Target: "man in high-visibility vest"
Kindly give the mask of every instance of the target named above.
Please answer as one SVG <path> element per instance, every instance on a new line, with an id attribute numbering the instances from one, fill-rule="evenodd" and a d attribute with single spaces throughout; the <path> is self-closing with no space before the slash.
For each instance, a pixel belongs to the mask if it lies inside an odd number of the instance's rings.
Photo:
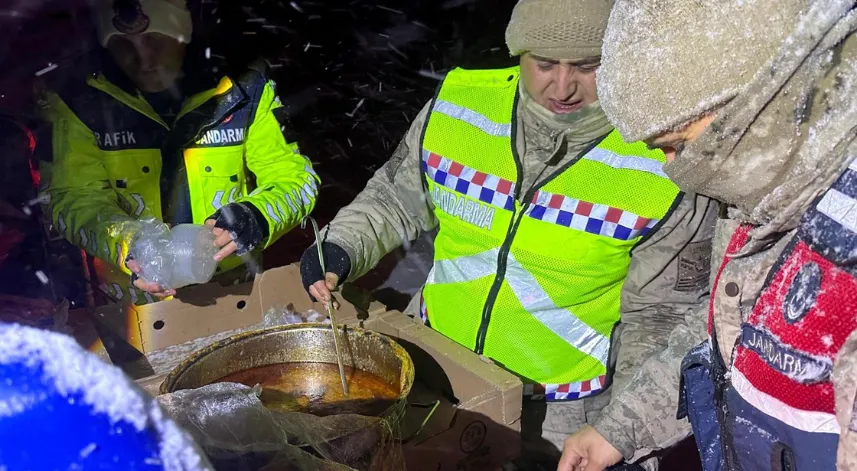
<path id="1" fill-rule="evenodd" d="M 65 87 L 47 96 L 48 116 L 53 124 L 53 162 L 46 165 L 45 181 L 53 224 L 66 238 L 96 258 L 95 265 L 101 288 L 116 301 L 143 304 L 175 293 L 137 276 L 141 266 L 127 253 L 143 218 L 161 220 L 171 225 L 189 223 L 213 225 L 219 251 L 215 257 L 221 277 L 235 277 L 242 260 L 236 256 L 267 247 L 312 211 L 319 182 L 309 160 L 300 154 L 296 143 L 284 138 L 285 111 L 276 94 L 275 85 L 260 66 L 234 78 L 209 75 L 204 65 L 185 58 L 185 46 L 192 38 L 192 18 L 183 0 L 106 0 L 95 9 L 99 41 L 107 51 L 101 72 L 87 78 L 85 85 Z"/>
<path id="2" fill-rule="evenodd" d="M 598 103 L 594 78 L 599 67 L 602 37 L 610 11 L 609 0 L 522 0 L 515 8 L 505 36 L 512 55 L 520 55 L 520 66 L 501 70 L 452 70 L 413 124 L 393 156 L 368 183 L 364 191 L 331 222 L 324 232 L 323 250 L 328 274 L 322 274 L 314 247 L 306 251 L 301 264 L 303 281 L 312 295 L 325 301 L 338 283 L 362 276 L 390 251 L 423 232 L 440 228 L 434 243 L 434 265 L 421 292 L 407 309 L 439 332 L 518 375 L 525 382 L 522 424 L 525 454 L 557 461 L 566 437 L 594 418 L 609 400 L 609 385 L 621 389 L 648 355 L 667 342 L 667 330 L 681 320 L 685 311 L 706 299 L 708 283 L 707 261 L 716 206 L 703 196 L 681 193 L 662 171 L 665 155 L 638 142 L 627 145 L 607 120 Z M 624 331 L 619 337 L 616 327 L 621 319 Z"/>

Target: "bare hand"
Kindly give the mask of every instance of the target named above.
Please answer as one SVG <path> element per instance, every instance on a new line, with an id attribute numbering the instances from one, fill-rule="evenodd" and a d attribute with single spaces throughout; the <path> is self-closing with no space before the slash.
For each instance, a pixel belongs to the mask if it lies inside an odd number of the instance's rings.
<path id="1" fill-rule="evenodd" d="M 600 471 L 621 461 L 623 457 L 619 451 L 614 447 L 592 426 L 586 425 L 580 430 L 566 439 L 561 459 L 557 471 Z"/>
<path id="2" fill-rule="evenodd" d="M 133 284 L 136 288 L 149 293 L 157 297 L 162 298 L 175 295 L 176 291 L 173 289 L 162 289 L 157 283 L 151 282 L 147 282 L 141 278 L 137 278 Z M 142 270 L 138 262 L 134 260 L 129 260 L 125 262 L 129 270 L 138 275 L 142 272 Z"/>
<path id="3" fill-rule="evenodd" d="M 234 242 L 230 233 L 222 228 L 214 227 L 215 223 L 215 219 L 206 220 L 205 225 L 213 227 L 212 231 L 215 238 L 215 245 L 222 248 L 213 257 L 215 261 L 220 261 L 224 258 L 234 253 L 238 248 L 236 243 Z"/>
<path id="4" fill-rule="evenodd" d="M 332 300 L 334 308 L 339 310 L 339 305 L 333 297 L 332 292 L 338 284 L 339 278 L 336 274 L 328 272 L 325 276 L 325 281 L 320 280 L 309 286 L 309 293 L 318 300 L 325 303 Z"/>

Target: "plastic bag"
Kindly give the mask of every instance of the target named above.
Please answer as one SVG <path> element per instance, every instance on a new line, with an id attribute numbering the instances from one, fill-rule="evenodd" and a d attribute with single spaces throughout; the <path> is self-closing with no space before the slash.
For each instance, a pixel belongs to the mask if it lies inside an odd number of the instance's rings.
<path id="1" fill-rule="evenodd" d="M 216 383 L 192 390 L 183 390 L 159 396 L 158 401 L 167 412 L 194 437 L 217 469 L 241 470 L 360 471 L 400 471 L 404 466 L 398 426 L 405 411 L 405 400 L 395 403 L 381 418 L 351 414 L 341 414 L 322 417 L 300 412 L 284 412 L 266 408 L 259 399 L 262 389 L 258 386 L 252 388 L 238 383 Z"/>
<path id="2" fill-rule="evenodd" d="M 157 283 L 162 289 L 176 289 L 188 285 L 208 282 L 214 274 L 217 264 L 213 257 L 219 249 L 213 244 L 215 239 L 209 226 L 185 224 L 175 226 L 171 229 L 165 224 L 152 219 L 140 220 L 130 247 L 130 252 L 141 268 L 140 276 L 144 281 Z"/>
<path id="3" fill-rule="evenodd" d="M 330 324 L 330 319 L 325 315 L 323 315 L 314 310 L 310 310 L 302 312 L 296 312 L 291 304 L 285 307 L 279 306 L 272 306 L 263 316 L 263 321 L 258 328 L 264 328 L 282 325 L 286 325 L 300 323 L 319 323 Z"/>

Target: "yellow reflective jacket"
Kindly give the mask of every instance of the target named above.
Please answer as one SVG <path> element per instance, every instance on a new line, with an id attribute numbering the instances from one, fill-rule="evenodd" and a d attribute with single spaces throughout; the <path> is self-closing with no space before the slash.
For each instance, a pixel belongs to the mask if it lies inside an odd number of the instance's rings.
<path id="1" fill-rule="evenodd" d="M 523 195 L 521 164 L 516 151 L 514 114 L 518 97 L 518 68 L 497 70 L 451 70 L 433 102 L 422 139 L 424 177 L 440 228 L 434 244 L 434 264 L 423 291 L 422 313 L 434 328 L 462 345 L 497 361 L 529 382 L 545 387 L 539 394 L 551 400 L 576 399 L 594 394 L 606 387 L 608 359 L 614 327 L 620 319 L 620 291 L 630 264 L 630 250 L 668 213 L 680 191 L 661 170 L 666 156 L 640 142 L 627 144 L 615 130 Z"/>
<path id="2" fill-rule="evenodd" d="M 48 93 L 48 116 L 53 124 L 53 162 L 46 165 L 43 178 L 53 224 L 65 238 L 98 259 L 96 266 L 103 290 L 116 300 L 141 304 L 153 300 L 149 295 L 129 288 L 128 271 L 124 264 L 134 220 L 149 218 L 175 223 L 189 222 L 201 224 L 218 209 L 231 202 L 250 202 L 267 221 L 268 237 L 259 245 L 263 250 L 300 222 L 314 207 L 319 180 L 308 159 L 300 154 L 297 144 L 286 141 L 278 117 L 284 111 L 275 91 L 275 85 L 262 71 L 252 70 L 236 81 L 224 76 L 216 87 L 188 97 L 170 127 L 138 92 L 132 93 L 109 81 L 103 74 L 88 77 L 84 93 L 70 94 Z M 240 265 L 239 257 L 226 258 L 218 268 L 222 272 Z M 178 185 L 186 185 L 185 191 L 175 191 Z"/>

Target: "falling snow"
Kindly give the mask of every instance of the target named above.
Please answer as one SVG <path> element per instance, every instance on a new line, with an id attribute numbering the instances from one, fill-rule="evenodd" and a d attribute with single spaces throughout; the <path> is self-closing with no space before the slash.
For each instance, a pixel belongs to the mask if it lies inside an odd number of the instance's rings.
<path id="1" fill-rule="evenodd" d="M 97 449 L 98 445 L 95 443 L 91 443 L 88 445 L 80 451 L 80 458 L 86 458 L 93 452 Z"/>

